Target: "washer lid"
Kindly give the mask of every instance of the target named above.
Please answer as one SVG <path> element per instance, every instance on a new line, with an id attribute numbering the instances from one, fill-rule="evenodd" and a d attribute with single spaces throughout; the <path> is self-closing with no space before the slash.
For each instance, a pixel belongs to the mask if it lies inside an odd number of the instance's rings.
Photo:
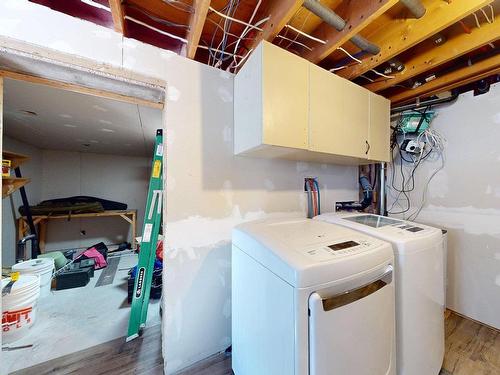
<path id="1" fill-rule="evenodd" d="M 441 230 L 430 226 L 403 220 L 373 214 L 355 213 L 327 213 L 315 217 L 315 220 L 337 224 L 359 231 L 383 240 L 388 241 L 395 245 L 394 251 L 401 251 L 403 244 L 405 248 L 404 252 L 413 251 L 417 251 L 425 247 L 431 246 L 442 239 L 442 235 Z"/>
<path id="2" fill-rule="evenodd" d="M 308 287 L 346 278 L 371 269 L 385 262 L 393 260 L 392 249 L 389 244 L 350 229 L 313 220 L 293 218 L 295 219 L 273 219 L 261 220 L 242 224 L 233 229 L 233 245 L 248 255 L 293 286 L 298 287 Z"/>

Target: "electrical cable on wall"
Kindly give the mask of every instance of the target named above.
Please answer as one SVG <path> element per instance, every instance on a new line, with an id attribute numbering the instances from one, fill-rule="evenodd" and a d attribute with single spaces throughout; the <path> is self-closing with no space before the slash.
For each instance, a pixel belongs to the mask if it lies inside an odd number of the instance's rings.
<path id="1" fill-rule="evenodd" d="M 388 211 L 389 214 L 406 216 L 414 207 L 411 197 L 411 193 L 415 190 L 416 184 L 416 174 L 417 170 L 425 160 L 441 160 L 440 166 L 432 172 L 427 179 L 423 189 L 419 204 L 407 218 L 409 220 L 414 220 L 418 217 L 426 203 L 428 190 L 430 184 L 433 179 L 445 166 L 445 158 L 444 154 L 446 141 L 442 135 L 434 129 L 430 128 L 427 122 L 432 117 L 433 113 L 429 116 L 429 106 L 422 111 L 418 111 L 420 114 L 420 119 L 417 126 L 414 129 L 403 125 L 403 116 L 401 116 L 397 124 L 393 129 L 391 141 L 391 159 L 392 157 L 390 184 L 387 189 L 393 201 L 391 206 Z M 399 184 L 396 183 L 396 174 L 400 174 Z M 411 144 L 414 150 L 404 148 Z M 412 133 L 407 133 L 404 129 L 412 129 Z M 427 123 L 424 125 L 424 119 Z M 399 167 L 397 164 L 399 158 Z"/>

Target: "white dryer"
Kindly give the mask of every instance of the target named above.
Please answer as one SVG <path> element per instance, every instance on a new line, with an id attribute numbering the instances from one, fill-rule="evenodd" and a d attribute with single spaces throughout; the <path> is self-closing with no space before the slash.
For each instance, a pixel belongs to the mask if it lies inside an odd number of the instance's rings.
<path id="1" fill-rule="evenodd" d="M 372 214 L 355 213 L 341 214 L 332 213 L 318 216 L 314 219 L 321 221 L 338 224 L 392 243 L 395 255 L 396 299 L 397 366 L 399 375 L 436 375 L 440 373 L 444 356 L 444 270 L 443 237 L 440 229 L 416 223 Z"/>
<path id="2" fill-rule="evenodd" d="M 232 266 L 232 364 L 235 375 L 394 375 L 396 370 L 395 357 L 395 318 L 393 266 L 393 253 L 390 244 L 349 229 L 308 219 L 250 221 L 237 227 L 233 231 Z"/>

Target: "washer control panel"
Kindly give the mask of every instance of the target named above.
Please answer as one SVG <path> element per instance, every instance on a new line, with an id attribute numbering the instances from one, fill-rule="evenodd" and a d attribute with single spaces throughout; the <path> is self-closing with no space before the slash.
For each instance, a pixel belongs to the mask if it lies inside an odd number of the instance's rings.
<path id="1" fill-rule="evenodd" d="M 379 244 L 363 239 L 351 239 L 349 240 L 341 241 L 321 246 L 316 246 L 311 248 L 303 249 L 301 253 L 318 261 L 325 261 L 334 259 L 343 256 L 352 255 L 369 250 L 377 246 Z"/>

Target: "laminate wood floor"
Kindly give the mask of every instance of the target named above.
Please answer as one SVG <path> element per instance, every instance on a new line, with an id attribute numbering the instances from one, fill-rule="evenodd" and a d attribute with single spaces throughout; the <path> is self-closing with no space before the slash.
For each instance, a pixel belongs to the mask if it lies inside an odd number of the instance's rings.
<path id="1" fill-rule="evenodd" d="M 110 375 L 163 375 L 163 365 L 161 341 L 161 326 L 159 324 L 146 329 L 141 337 L 126 343 L 124 338 L 116 339 L 100 345 L 58 358 L 21 370 L 11 373 L 11 375 L 64 375 L 68 374 L 83 375 L 99 375 L 103 374 Z"/>
<path id="2" fill-rule="evenodd" d="M 446 332 L 445 353 L 445 357 L 442 370 L 440 375 L 500 375 L 500 332 L 476 322 L 464 318 L 452 312 L 448 312 L 445 325 Z M 231 359 L 224 354 L 220 354 L 199 363 L 179 373 L 178 375 L 231 375 Z"/>
<path id="3" fill-rule="evenodd" d="M 148 375 L 158 375 L 163 373 L 163 362 L 161 352 L 161 330 L 159 325 L 148 329 L 143 336 L 129 343 L 125 343 L 123 338 L 66 356 L 23 370 L 15 372 L 11 375 L 41 375 L 52 374 L 63 375 L 67 374 L 90 375 L 108 374 L 113 375 L 129 375 L 133 374 Z M 441 375 L 500 375 L 500 332 L 496 330 L 462 317 L 453 313 L 449 313 L 446 320 L 446 349 L 444 362 Z M 182 371 L 176 375 L 231 375 L 231 358 L 221 353 Z"/>

